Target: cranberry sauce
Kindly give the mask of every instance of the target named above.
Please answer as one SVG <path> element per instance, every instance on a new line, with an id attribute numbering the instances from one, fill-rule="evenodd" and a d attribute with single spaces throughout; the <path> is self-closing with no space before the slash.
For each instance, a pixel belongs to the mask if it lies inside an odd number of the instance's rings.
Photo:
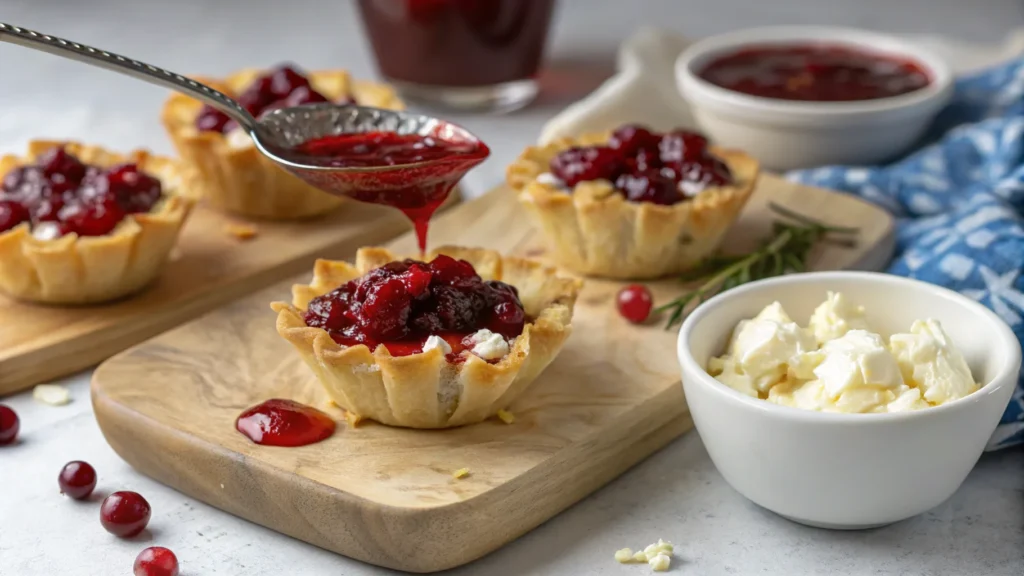
<path id="1" fill-rule="evenodd" d="M 615 130 L 606 146 L 573 147 L 559 153 L 550 161 L 550 171 L 569 189 L 582 181 L 607 180 L 630 201 L 669 205 L 675 204 L 691 198 L 707 187 L 724 186 L 732 183 L 731 173 L 726 164 L 709 152 L 706 139 L 699 134 L 683 130 L 677 130 L 663 134 L 655 133 L 641 126 L 627 125 Z"/>
<path id="2" fill-rule="evenodd" d="M 344 168 L 395 168 L 386 170 L 339 174 L 311 172 L 304 174 L 318 179 L 309 182 L 327 191 L 346 195 L 360 201 L 391 206 L 399 209 L 414 223 L 421 252 L 425 252 L 428 223 L 432 215 L 444 201 L 456 183 L 470 168 L 483 161 L 490 153 L 486 145 L 475 140 L 448 141 L 437 137 L 412 134 L 402 135 L 392 132 L 366 132 L 323 137 L 305 142 L 295 149 L 306 157 L 308 164 Z"/>
<path id="3" fill-rule="evenodd" d="M 537 74 L 555 0 L 360 0 L 359 8 L 381 72 L 390 79 L 425 85 L 461 87 L 486 86 L 530 78 Z"/>
<path id="4" fill-rule="evenodd" d="M 110 233 L 127 214 L 149 212 L 162 195 L 162 186 L 159 180 L 139 170 L 135 164 L 123 164 L 106 169 L 84 164 L 61 147 L 54 147 L 40 156 L 35 164 L 15 167 L 4 176 L 0 188 L 0 233 L 26 221 L 39 233 L 42 225 L 48 229 L 39 236 L 51 238 L 74 232 L 81 236 L 100 236 Z"/>
<path id="5" fill-rule="evenodd" d="M 282 65 L 256 78 L 236 99 L 254 118 L 269 110 L 306 104 L 328 102 L 327 98 L 313 88 L 305 75 L 291 65 Z M 226 115 L 210 105 L 204 105 L 196 119 L 196 128 L 201 131 L 212 131 L 226 133 L 238 125 Z M 351 96 L 347 96 L 342 100 L 347 103 L 355 103 Z"/>
<path id="6" fill-rule="evenodd" d="M 856 101 L 891 97 L 918 90 L 928 85 L 930 81 L 928 74 L 918 63 L 910 60 L 833 45 L 780 46 L 751 47 L 716 59 L 699 72 L 700 77 L 713 84 L 737 92 L 774 99 L 827 102 Z"/>
<path id="7" fill-rule="evenodd" d="M 335 431 L 336 423 L 326 414 L 312 407 L 287 399 L 270 399 L 243 412 L 236 420 L 236 429 L 256 444 L 287 447 L 302 446 L 319 442 L 331 436 Z"/>
<path id="8" fill-rule="evenodd" d="M 428 336 L 436 335 L 444 339 L 452 349 L 451 360 L 470 345 L 462 342 L 465 337 L 484 328 L 510 339 L 521 334 L 526 321 L 526 315 L 516 288 L 499 281 L 483 281 L 468 262 L 441 255 L 429 263 L 410 260 L 390 263 L 311 301 L 305 315 L 307 325 L 325 329 L 337 343 L 349 346 L 364 344 L 372 350 L 382 343 L 395 356 L 420 353 Z"/>

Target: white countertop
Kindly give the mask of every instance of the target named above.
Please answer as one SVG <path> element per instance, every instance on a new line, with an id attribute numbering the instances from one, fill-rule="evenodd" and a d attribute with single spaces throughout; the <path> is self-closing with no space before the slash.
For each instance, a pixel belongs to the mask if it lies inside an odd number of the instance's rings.
<path id="1" fill-rule="evenodd" d="M 453 574 L 647 574 L 649 567 L 616 565 L 611 556 L 619 547 L 640 547 L 661 538 L 677 543 L 673 574 L 795 574 L 1024 575 L 1024 449 L 985 455 L 953 498 L 925 515 L 886 528 L 859 532 L 832 532 L 797 526 L 749 503 L 725 484 L 710 462 L 696 432 L 691 432 L 603 489 L 512 544 Z M 88 396 L 88 372 L 68 379 L 75 401 L 60 409 L 37 404 L 26 393 L 2 400 L 22 416 L 21 443 L 0 450 L 0 576 L 71 574 L 78 576 L 128 574 L 136 553 L 147 545 L 163 545 L 175 551 L 182 564 L 182 575 L 383 574 L 390 572 L 344 558 L 267 530 L 190 499 L 134 472 L 106 445 L 92 417 Z M 971 41 L 992 42 L 1024 23 L 1024 6 L 1015 0 L 990 0 L 984 4 L 941 0 L 820 0 L 684 2 L 644 0 L 637 10 L 614 0 L 564 0 L 553 33 L 544 95 L 537 104 L 513 116 L 454 116 L 492 145 L 493 158 L 466 178 L 469 195 L 480 194 L 501 181 L 505 164 L 538 134 L 545 120 L 609 76 L 617 44 L 640 25 L 661 25 L 699 36 L 750 25 L 790 23 L 845 24 L 885 30 L 944 34 Z M 307 68 L 347 67 L 360 77 L 374 75 L 372 61 L 349 2 L 238 0 L 119 1 L 1 0 L 0 20 L 90 43 L 179 71 L 218 74 L 240 67 L 292 60 Z M 166 92 L 115 74 L 0 44 L 0 152 L 19 151 L 31 137 L 75 138 L 120 148 L 143 146 L 166 154 L 172 150 L 156 118 Z M 137 489 L 155 509 L 148 540 L 120 541 L 100 529 L 97 506 L 60 498 L 55 478 L 63 463 L 77 458 L 91 462 L 101 475 L 98 490 Z"/>

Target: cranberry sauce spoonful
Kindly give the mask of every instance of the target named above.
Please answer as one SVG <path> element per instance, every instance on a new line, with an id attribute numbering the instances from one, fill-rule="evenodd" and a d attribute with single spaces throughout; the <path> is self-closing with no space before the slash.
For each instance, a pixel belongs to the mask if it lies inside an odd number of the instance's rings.
<path id="1" fill-rule="evenodd" d="M 421 251 L 425 251 L 427 221 L 467 171 L 483 161 L 489 154 L 488 147 L 466 129 L 440 119 L 408 112 L 384 110 L 349 104 L 324 103 L 277 109 L 255 117 L 238 102 L 217 90 L 176 73 L 88 46 L 0 22 L 0 40 L 101 67 L 184 93 L 216 108 L 237 122 L 263 154 L 283 168 L 317 188 L 331 194 L 351 197 L 357 200 L 397 207 L 413 221 L 419 237 Z"/>

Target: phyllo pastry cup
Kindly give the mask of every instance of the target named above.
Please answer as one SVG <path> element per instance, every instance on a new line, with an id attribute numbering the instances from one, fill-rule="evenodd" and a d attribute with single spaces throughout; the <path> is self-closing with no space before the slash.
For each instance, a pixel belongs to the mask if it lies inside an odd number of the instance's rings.
<path id="1" fill-rule="evenodd" d="M 332 400 L 357 418 L 369 418 L 388 425 L 416 428 L 444 428 L 480 422 L 506 407 L 525 391 L 558 354 L 571 330 L 571 317 L 581 282 L 534 261 L 501 255 L 490 250 L 444 246 L 430 253 L 427 262 L 442 254 L 469 262 L 484 280 L 499 280 L 516 287 L 528 318 L 522 333 L 510 343 L 508 354 L 491 363 L 465 350 L 458 362 L 450 361 L 439 347 L 406 356 L 392 356 L 384 344 L 371 351 L 366 345 L 343 346 L 335 342 L 324 329 L 307 326 L 303 316 L 309 301 L 400 257 L 382 248 L 359 249 L 354 266 L 340 261 L 317 260 L 311 284 L 293 286 L 293 303 L 276 302 L 271 305 L 278 314 L 276 327 L 280 335 L 291 343 L 322 384 Z"/>
<path id="2" fill-rule="evenodd" d="M 140 171 L 160 180 L 163 194 L 149 212 L 127 214 L 110 233 L 100 236 L 81 236 L 71 233 L 52 239 L 36 237 L 27 222 L 0 233 L 0 291 L 17 299 L 48 304 L 88 304 L 110 301 L 138 292 L 156 278 L 165 264 L 193 204 L 183 193 L 180 166 L 173 160 L 138 151 L 123 155 L 85 144 L 44 141 L 31 141 L 25 157 L 7 155 L 0 158 L 0 177 L 19 166 L 34 163 L 38 157 L 50 149 L 60 146 L 86 164 L 104 168 L 126 163 L 135 163 Z"/>
<path id="3" fill-rule="evenodd" d="M 551 257 L 558 265 L 583 275 L 617 279 L 652 279 L 678 274 L 692 268 L 716 250 L 753 192 L 759 169 L 757 161 L 742 152 L 710 147 L 709 151 L 727 165 L 733 177 L 733 185 L 706 188 L 688 200 L 669 205 L 630 201 L 607 180 L 580 181 L 572 190 L 565 190 L 540 175 L 548 173 L 551 161 L 558 153 L 571 147 L 599 145 L 608 142 L 609 132 L 572 138 L 563 138 L 546 145 L 529 147 L 507 168 L 507 180 L 539 229 Z"/>

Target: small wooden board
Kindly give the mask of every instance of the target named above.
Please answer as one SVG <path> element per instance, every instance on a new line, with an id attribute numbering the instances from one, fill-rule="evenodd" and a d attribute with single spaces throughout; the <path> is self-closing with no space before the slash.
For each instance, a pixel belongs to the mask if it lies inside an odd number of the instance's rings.
<path id="1" fill-rule="evenodd" d="M 227 216 L 200 205 L 192 213 L 169 263 L 155 283 L 138 295 L 105 305 L 71 307 L 45 306 L 19 302 L 0 295 L 0 396 L 92 366 L 124 349 L 231 300 L 308 269 L 317 257 L 346 258 L 362 245 L 387 241 L 412 227 L 397 210 L 350 201 L 336 211 L 319 218 L 294 222 L 247 221 Z M 256 227 L 257 237 L 243 241 L 226 231 L 228 224 L 244 224 Z M 447 206 L 458 201 L 458 191 L 453 191 Z"/>
<path id="2" fill-rule="evenodd" d="M 289 345 L 276 334 L 269 301 L 289 298 L 291 282 L 308 281 L 309 271 L 175 329 L 106 362 L 94 374 L 92 393 L 96 416 L 109 444 L 136 469 L 199 500 L 304 541 L 369 563 L 414 572 L 436 571 L 467 563 L 520 536 L 611 480 L 692 426 L 683 397 L 675 351 L 676 333 L 655 325 L 632 327 L 617 315 L 613 302 L 620 283 L 588 280 L 573 318 L 574 331 L 561 354 L 510 409 L 516 420 L 511 426 L 496 420 L 446 431 L 416 431 L 366 423 L 351 429 L 342 422 L 336 434 L 324 442 L 296 449 L 255 446 L 234 430 L 234 420 L 243 409 L 271 397 L 290 398 L 317 406 L 342 419 Z M 765 234 L 772 219 L 764 206 L 769 199 L 817 216 L 832 224 L 860 227 L 862 241 L 857 249 L 825 247 L 814 256 L 813 269 L 877 267 L 891 255 L 893 223 L 889 215 L 859 200 L 765 176 L 728 245 L 743 247 Z M 509 189 L 499 189 L 454 209 L 434 221 L 432 242 L 482 246 L 541 257 L 536 237 Z M 653 284 L 656 298 L 665 298 L 682 290 L 676 281 Z M 414 253 L 412 238 L 405 237 L 391 246 L 400 252 Z M 454 480 L 452 472 L 469 467 L 469 477 Z"/>

